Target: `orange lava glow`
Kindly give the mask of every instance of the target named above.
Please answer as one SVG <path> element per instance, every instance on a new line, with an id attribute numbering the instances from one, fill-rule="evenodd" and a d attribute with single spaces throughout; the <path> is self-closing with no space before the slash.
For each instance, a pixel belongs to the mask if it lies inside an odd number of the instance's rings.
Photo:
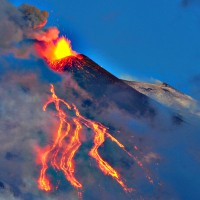
<path id="1" fill-rule="evenodd" d="M 71 56 L 75 53 L 72 50 L 71 46 L 71 42 L 67 39 L 63 37 L 59 39 L 55 46 L 54 54 L 55 58 L 55 60 L 59 60 L 66 57 Z"/>
<path id="2" fill-rule="evenodd" d="M 64 37 L 62 37 L 60 38 L 53 42 L 53 41 L 47 43 L 39 44 L 35 45 L 37 53 L 48 62 L 51 63 L 57 61 L 58 61 L 67 57 L 72 56 L 76 56 L 77 54 L 76 52 L 72 50 L 71 43 L 72 42 L 68 39 Z"/>
<path id="3" fill-rule="evenodd" d="M 89 156 L 93 158 L 96 162 L 98 167 L 103 173 L 103 174 L 111 176 L 115 181 L 117 181 L 126 192 L 130 192 L 134 190 L 127 187 L 120 175 L 112 166 L 101 157 L 98 151 L 99 147 L 102 146 L 106 139 L 107 138 L 114 142 L 131 157 L 137 162 L 140 167 L 143 167 L 142 163 L 125 149 L 124 145 L 120 143 L 117 139 L 110 134 L 105 126 L 98 122 L 87 119 L 81 115 L 77 107 L 73 104 L 71 105 L 56 95 L 53 84 L 50 88 L 51 94 L 50 98 L 43 107 L 43 109 L 45 112 L 49 104 L 54 104 L 57 112 L 57 116 L 59 119 L 59 125 L 53 142 L 50 146 L 46 147 L 44 151 L 38 155 L 42 168 L 41 166 L 40 174 L 38 180 L 38 186 L 41 190 L 48 191 L 53 189 L 50 179 L 48 176 L 47 171 L 50 167 L 57 171 L 62 171 L 66 179 L 72 186 L 78 190 L 79 196 L 83 196 L 81 192 L 83 187 L 82 183 L 79 182 L 75 176 L 75 166 L 74 157 L 78 150 L 81 145 L 80 136 L 82 132 L 83 127 L 85 126 L 93 131 L 94 135 L 93 146 L 89 152 Z M 74 116 L 67 115 L 66 110 L 74 113 Z M 65 106 L 65 110 L 62 110 L 63 106 Z"/>

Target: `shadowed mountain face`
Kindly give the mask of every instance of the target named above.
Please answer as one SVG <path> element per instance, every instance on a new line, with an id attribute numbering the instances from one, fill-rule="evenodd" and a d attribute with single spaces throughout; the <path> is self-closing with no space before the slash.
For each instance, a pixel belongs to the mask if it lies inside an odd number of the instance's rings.
<path id="1" fill-rule="evenodd" d="M 70 72 L 72 75 L 72 77 L 79 85 L 81 87 L 89 93 L 94 101 L 96 100 L 114 104 L 120 109 L 127 111 L 128 113 L 138 117 L 143 116 L 149 116 L 153 117 L 155 110 L 149 104 L 149 98 L 136 90 L 104 69 L 86 56 L 82 55 L 77 55 L 79 56 L 74 56 L 68 57 L 57 62 L 49 63 L 53 70 L 60 72 Z"/>

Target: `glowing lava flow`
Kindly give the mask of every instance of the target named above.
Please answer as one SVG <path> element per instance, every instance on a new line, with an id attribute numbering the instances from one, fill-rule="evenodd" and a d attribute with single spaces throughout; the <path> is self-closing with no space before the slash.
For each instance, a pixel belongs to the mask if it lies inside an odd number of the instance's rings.
<path id="1" fill-rule="evenodd" d="M 106 138 L 110 139 L 114 142 L 136 161 L 140 167 L 143 167 L 141 163 L 131 153 L 127 152 L 123 144 L 122 144 L 108 132 L 107 128 L 100 123 L 87 119 L 81 115 L 77 107 L 73 104 L 71 105 L 62 99 L 58 98 L 55 92 L 54 87 L 51 83 L 51 88 L 50 90 L 52 95 L 50 99 L 47 101 L 43 107 L 43 110 L 46 111 L 47 106 L 52 103 L 55 105 L 55 108 L 58 113 L 56 116 L 59 118 L 59 125 L 58 130 L 55 135 L 55 139 L 52 145 L 47 148 L 40 156 L 42 167 L 38 181 L 38 187 L 42 190 L 46 191 L 50 191 L 52 188 L 50 181 L 47 175 L 47 170 L 51 167 L 55 170 L 62 171 L 66 178 L 74 188 L 81 190 L 83 186 L 75 177 L 75 170 L 74 157 L 80 146 L 81 142 L 79 138 L 82 130 L 83 126 L 85 126 L 93 130 L 94 134 L 94 145 L 89 152 L 89 156 L 95 159 L 98 166 L 103 173 L 110 176 L 114 179 L 121 185 L 124 190 L 129 192 L 133 190 L 133 189 L 127 187 L 123 181 L 119 173 L 107 162 L 100 156 L 98 152 L 98 148 L 103 144 Z M 74 116 L 68 116 L 65 111 L 61 107 L 61 102 L 70 112 L 74 111 Z"/>

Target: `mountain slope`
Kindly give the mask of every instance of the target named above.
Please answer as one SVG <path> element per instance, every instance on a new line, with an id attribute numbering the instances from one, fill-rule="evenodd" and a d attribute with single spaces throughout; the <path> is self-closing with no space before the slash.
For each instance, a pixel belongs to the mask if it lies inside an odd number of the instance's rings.
<path id="1" fill-rule="evenodd" d="M 187 95 L 182 93 L 174 88 L 165 83 L 159 83 L 153 84 L 141 82 L 124 80 L 124 82 L 131 86 L 133 88 L 141 93 L 146 95 L 162 104 L 166 106 L 171 107 L 179 111 L 180 112 L 184 111 L 188 111 L 192 113 L 198 114 L 198 102 L 194 99 L 191 97 Z"/>
<path id="2" fill-rule="evenodd" d="M 155 112 L 153 108 L 149 103 L 149 98 L 145 95 L 139 92 L 135 89 L 130 86 L 107 71 L 86 56 L 81 54 L 77 56 L 71 56 L 66 58 L 49 64 L 53 70 L 60 72 L 70 72 L 73 78 L 78 84 L 81 87 L 89 93 L 94 100 L 114 103 L 118 107 L 130 113 L 135 116 L 135 115 L 142 116 L 149 115 L 154 116 Z"/>

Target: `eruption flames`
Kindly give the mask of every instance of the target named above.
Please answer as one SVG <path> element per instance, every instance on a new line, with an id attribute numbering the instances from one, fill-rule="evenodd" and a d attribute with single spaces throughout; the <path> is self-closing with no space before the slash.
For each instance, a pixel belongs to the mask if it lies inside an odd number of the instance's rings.
<path id="1" fill-rule="evenodd" d="M 40 158 L 42 167 L 40 173 L 38 180 L 38 186 L 41 190 L 48 191 L 52 190 L 53 187 L 47 174 L 47 169 L 52 168 L 56 171 L 62 171 L 66 179 L 72 186 L 78 190 L 80 194 L 83 186 L 75 176 L 75 168 L 74 157 L 78 150 L 81 145 L 80 137 L 84 126 L 92 130 L 94 134 L 93 146 L 89 152 L 89 156 L 93 158 L 96 162 L 99 168 L 103 173 L 103 174 L 111 176 L 112 178 L 120 184 L 125 191 L 130 192 L 134 190 L 132 188 L 128 188 L 122 179 L 119 173 L 107 162 L 101 157 L 97 149 L 104 143 L 107 138 L 115 143 L 131 157 L 136 161 L 139 166 L 143 168 L 142 163 L 138 159 L 138 158 L 129 153 L 121 143 L 114 137 L 110 134 L 105 126 L 98 122 L 87 119 L 81 115 L 77 107 L 73 104 L 71 105 L 67 102 L 57 96 L 55 92 L 54 86 L 51 84 L 50 86 L 51 96 L 48 101 L 44 104 L 43 108 L 44 112 L 50 104 L 54 104 L 57 114 L 56 116 L 59 118 L 59 124 L 57 132 L 55 134 L 55 138 L 52 145 L 47 146 L 44 151 L 40 154 Z M 152 182 L 151 176 L 147 176 L 150 182 Z M 66 109 L 62 109 L 63 105 Z"/>
<path id="2" fill-rule="evenodd" d="M 82 59 L 82 56 L 73 50 L 72 49 L 70 40 L 64 37 L 62 37 L 52 41 L 39 43 L 35 44 L 35 47 L 36 51 L 40 57 L 44 58 L 45 60 L 48 64 L 51 69 L 58 72 L 61 71 L 63 71 L 63 67 L 68 63 L 68 66 L 71 66 L 75 57 L 79 59 Z"/>
<path id="3" fill-rule="evenodd" d="M 44 58 L 48 63 L 52 63 L 65 58 L 68 57 L 73 56 L 77 56 L 77 54 L 76 52 L 72 50 L 71 43 L 72 42 L 68 39 L 64 37 L 60 37 L 62 38 L 59 38 L 55 41 L 46 42 L 41 44 L 35 44 L 36 50 L 40 56 Z"/>

